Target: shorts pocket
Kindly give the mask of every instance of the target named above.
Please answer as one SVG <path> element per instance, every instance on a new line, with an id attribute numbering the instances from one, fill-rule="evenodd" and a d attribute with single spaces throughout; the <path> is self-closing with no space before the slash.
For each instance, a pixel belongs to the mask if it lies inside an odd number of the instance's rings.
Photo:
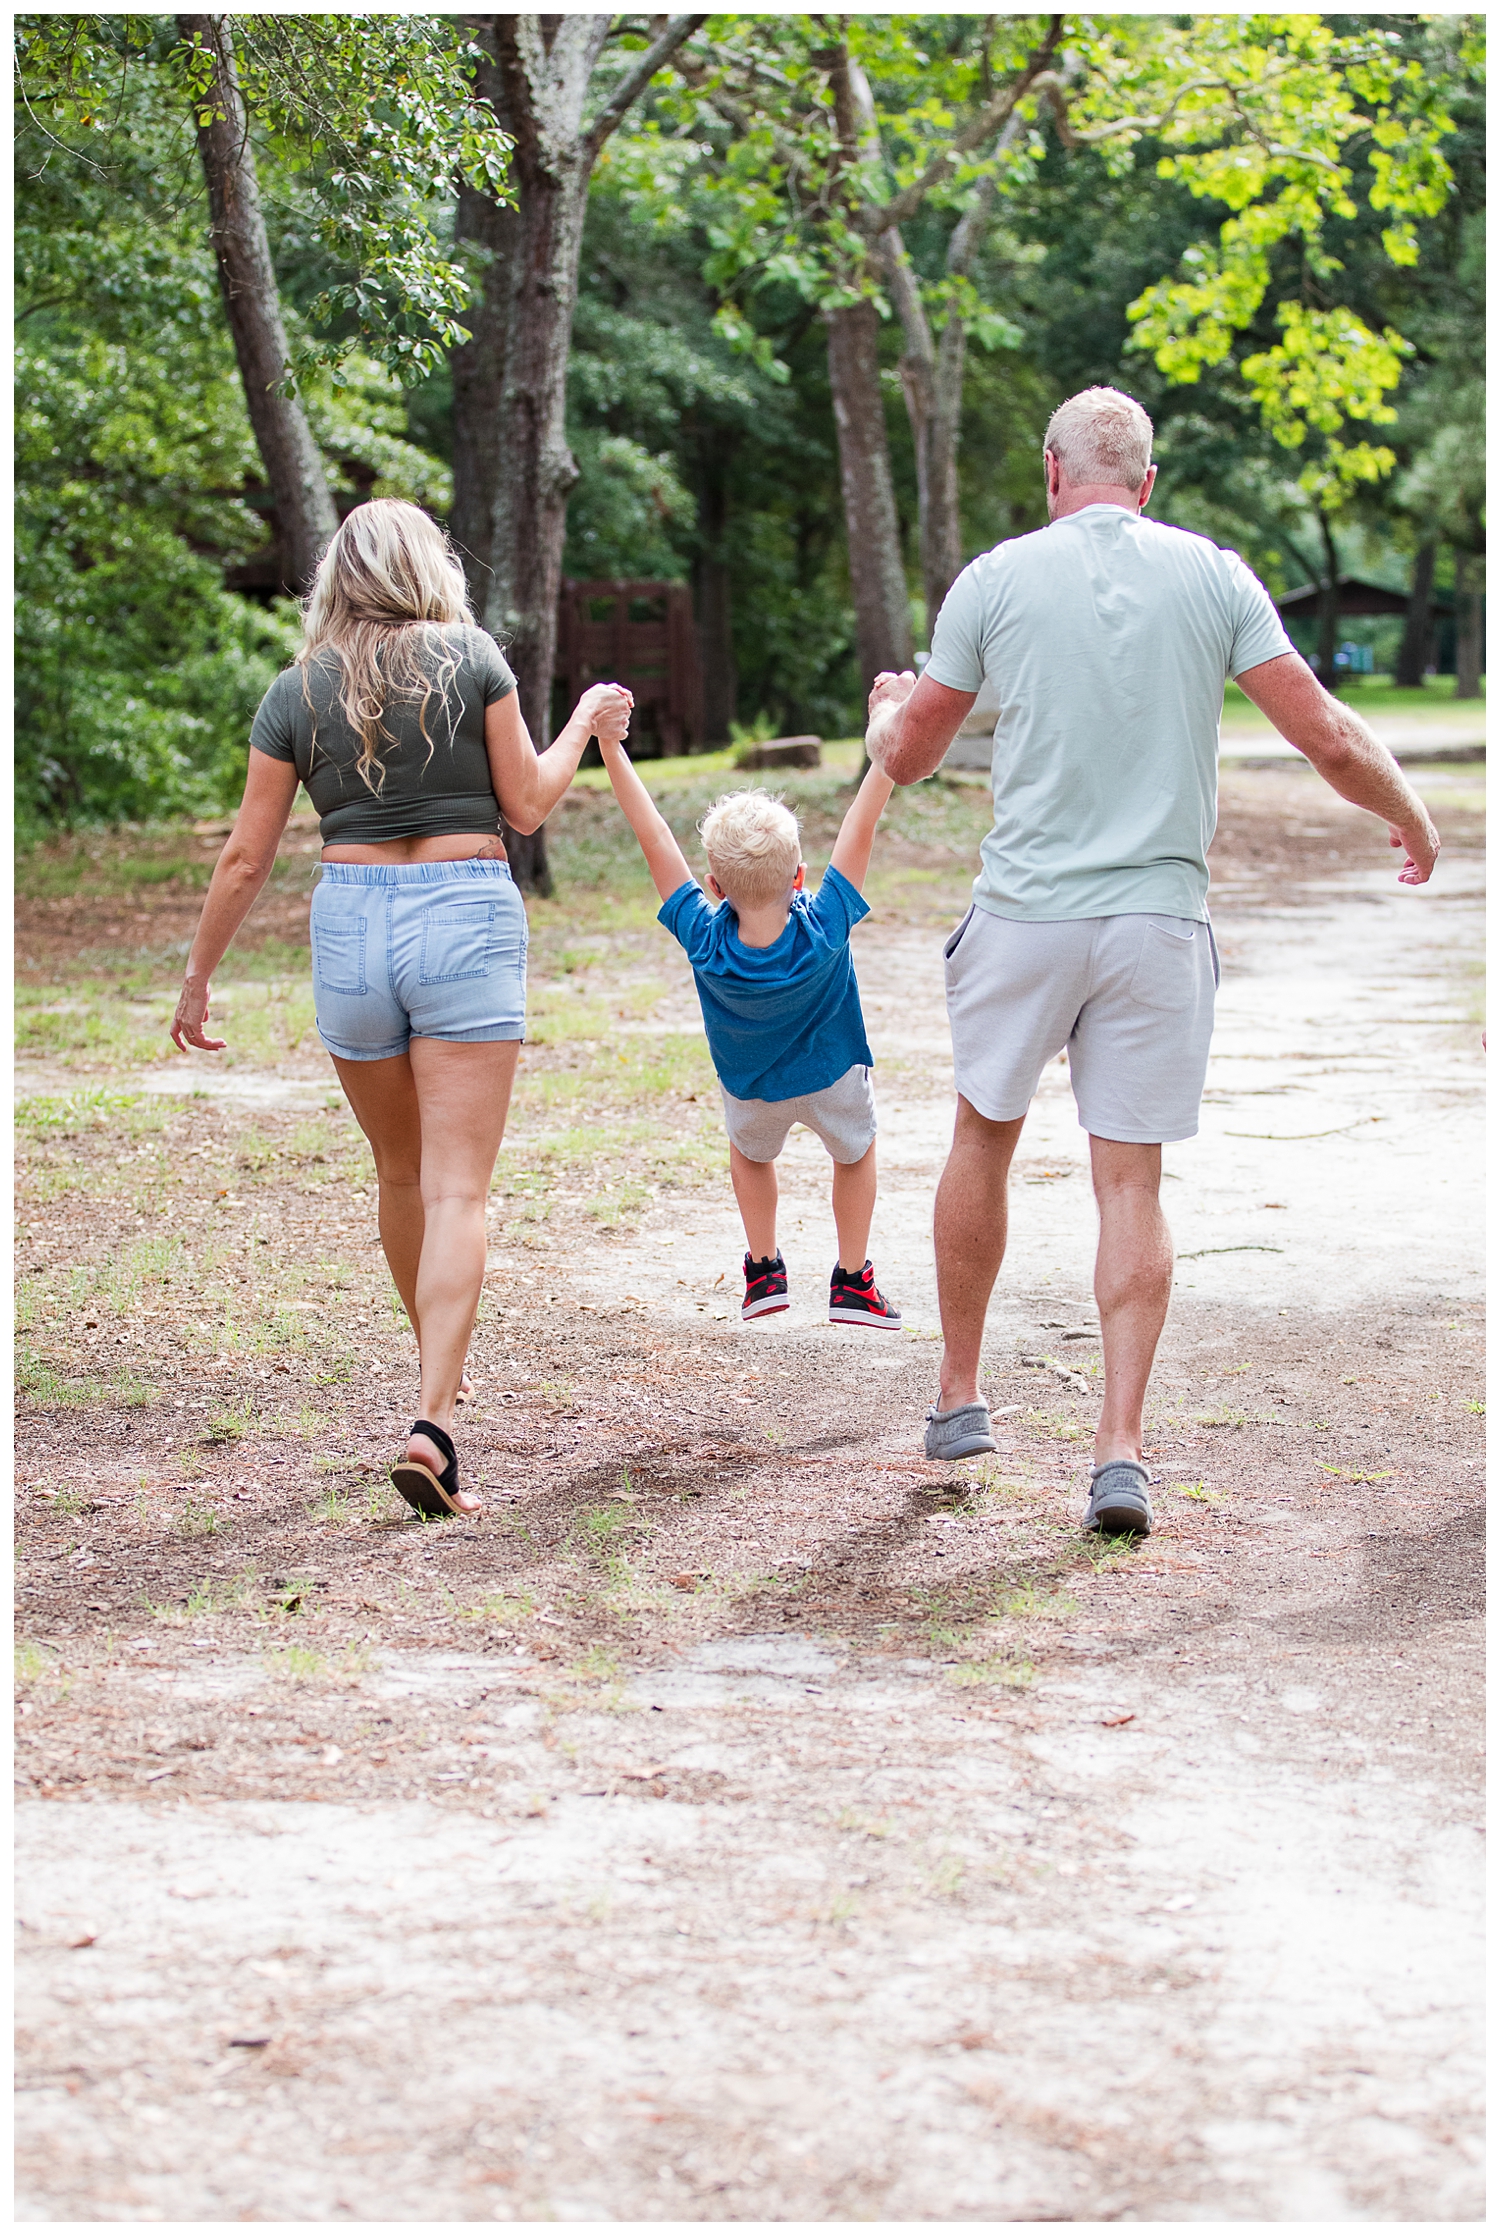
<path id="1" fill-rule="evenodd" d="M 951 961 L 973 918 L 976 909 L 972 903 L 965 915 L 946 943 L 943 951 L 945 961 Z"/>
<path id="2" fill-rule="evenodd" d="M 1200 934 L 1205 928 L 1194 923 L 1148 920 L 1128 997 L 1146 1008 L 1166 1012 L 1182 1011 L 1193 1007 L 1198 996 L 1200 980 Z"/>
<path id="3" fill-rule="evenodd" d="M 361 916 L 319 923 L 315 907 L 310 929 L 315 987 L 326 992 L 362 996 L 368 992 L 365 965 L 366 920 Z"/>
<path id="4" fill-rule="evenodd" d="M 430 986 L 486 977 L 495 966 L 498 943 L 495 928 L 496 905 L 489 901 L 449 901 L 426 910 L 422 922 L 419 963 L 419 984 Z"/>

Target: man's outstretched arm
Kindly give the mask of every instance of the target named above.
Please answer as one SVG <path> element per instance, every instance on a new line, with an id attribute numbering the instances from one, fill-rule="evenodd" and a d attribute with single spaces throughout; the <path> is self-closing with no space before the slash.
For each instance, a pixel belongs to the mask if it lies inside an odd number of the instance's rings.
<path id="1" fill-rule="evenodd" d="M 1288 652 L 1243 672 L 1235 680 L 1286 740 L 1305 756 L 1327 784 L 1347 800 L 1387 821 L 1390 845 L 1404 850 L 1405 859 L 1397 880 L 1408 885 L 1423 885 L 1431 876 L 1442 843 L 1426 809 L 1392 755 L 1356 714 L 1326 691 L 1300 655 Z"/>
<path id="2" fill-rule="evenodd" d="M 871 762 L 897 785 L 907 786 L 932 774 L 941 762 L 978 695 L 954 690 L 925 676 L 919 680 L 911 670 L 898 674 L 887 672 L 878 675 L 870 695 L 866 746 Z"/>

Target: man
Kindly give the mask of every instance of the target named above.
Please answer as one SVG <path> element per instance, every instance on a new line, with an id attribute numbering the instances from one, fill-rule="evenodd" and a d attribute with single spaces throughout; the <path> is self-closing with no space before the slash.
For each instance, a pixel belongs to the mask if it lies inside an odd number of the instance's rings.
<path id="1" fill-rule="evenodd" d="M 1081 1124 L 1088 1130 L 1100 1228 L 1095 1277 L 1106 1373 L 1085 1527 L 1148 1533 L 1153 1523 L 1142 1451 L 1144 1399 L 1172 1288 L 1173 1245 L 1158 1202 L 1162 1144 L 1196 1134 L 1219 968 L 1207 911 L 1207 850 L 1215 825 L 1219 715 L 1230 675 L 1338 794 L 1386 820 L 1407 886 L 1428 881 L 1440 846 L 1433 823 L 1392 757 L 1357 716 L 1328 694 L 1292 647 L 1264 588 L 1238 557 L 1201 537 L 1142 519 L 1155 479 L 1150 418 L 1128 395 L 1098 387 L 1071 398 L 1052 416 L 1044 446 L 1049 526 L 978 557 L 959 576 L 940 611 L 924 675 L 880 675 L 870 696 L 869 757 L 900 786 L 936 770 L 987 676 L 1001 699 L 993 753 L 994 827 L 983 843 L 973 906 L 945 950 L 958 1103 L 953 1145 L 935 1202 L 935 1245 L 944 1348 L 940 1393 L 925 1431 L 928 1456 L 952 1460 L 996 1449 L 978 1377 L 987 1305 L 1005 1252 L 1008 1168 L 1043 1066 L 1065 1045 Z"/>

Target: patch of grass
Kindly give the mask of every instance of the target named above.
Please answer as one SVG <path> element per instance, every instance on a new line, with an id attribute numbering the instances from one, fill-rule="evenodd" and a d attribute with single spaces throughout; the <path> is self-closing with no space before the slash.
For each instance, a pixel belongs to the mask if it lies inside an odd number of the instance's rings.
<path id="1" fill-rule="evenodd" d="M 329 1663 L 325 1655 L 312 1649 L 295 1644 L 267 1650 L 262 1658 L 265 1666 L 272 1675 L 292 1684 L 305 1684 L 329 1673 Z"/>
<path id="2" fill-rule="evenodd" d="M 310 1510 L 314 1520 L 336 1525 L 344 1523 L 349 1517 L 349 1489 L 345 1486 L 330 1482 Z"/>
<path id="3" fill-rule="evenodd" d="M 180 1535 L 189 1538 L 209 1536 L 217 1533 L 221 1526 L 221 1517 L 217 1509 L 189 1499 L 178 1516 L 176 1527 Z"/>
<path id="4" fill-rule="evenodd" d="M 179 1619 L 191 1619 L 233 1612 L 264 1613 L 263 1596 L 255 1564 L 248 1564 L 231 1579 L 204 1577 L 190 1591 Z M 153 1609 L 160 1619 L 167 1619 L 160 1609 Z"/>
<path id="5" fill-rule="evenodd" d="M 109 1386 L 98 1377 L 69 1375 L 60 1372 L 29 1347 L 19 1346 L 15 1358 L 15 1384 L 18 1398 L 43 1411 L 59 1407 L 77 1408 L 93 1406 L 104 1402 Z"/>
<path id="6" fill-rule="evenodd" d="M 844 1808 L 836 1820 L 836 1829 L 864 1838 L 882 1841 L 891 1838 L 893 1828 L 888 1820 L 870 1817 L 853 1808 Z"/>
<path id="7" fill-rule="evenodd" d="M 1089 1532 L 1077 1546 L 1077 1554 L 1095 1573 L 1112 1571 L 1128 1564 L 1146 1541 L 1134 1535 L 1107 1535 L 1101 1532 Z"/>
<path id="8" fill-rule="evenodd" d="M 534 1613 L 535 1601 L 531 1593 L 508 1594 L 497 1591 L 473 1606 L 456 1610 L 462 1620 L 489 1623 L 502 1628 L 511 1628 L 527 1620 Z"/>
<path id="9" fill-rule="evenodd" d="M 1248 1423 L 1248 1415 L 1243 1411 L 1235 1411 L 1221 1407 L 1211 1411 L 1200 1411 L 1191 1417 L 1197 1425 L 1208 1427 L 1230 1427 L 1242 1430 Z"/>
<path id="10" fill-rule="evenodd" d="M 83 1490 L 73 1486 L 66 1486 L 48 1494 L 49 1505 L 52 1511 L 70 1517 L 75 1517 L 84 1512 L 91 1503 Z"/>
<path id="11" fill-rule="evenodd" d="M 284 1614 L 295 1615 L 306 1611 L 315 1597 L 316 1587 L 311 1578 L 293 1577 L 269 1591 L 268 1604 Z"/>
<path id="12" fill-rule="evenodd" d="M 1392 1479 L 1395 1470 L 1368 1471 L 1346 1468 L 1322 1462 L 1315 1462 L 1321 1471 L 1334 1478 L 1353 1483 L 1376 1483 Z"/>
<path id="13" fill-rule="evenodd" d="M 960 1687 L 989 1686 L 997 1685 L 1019 1689 L 1029 1687 L 1036 1677 L 1036 1665 L 1028 1656 L 1018 1650 L 1009 1650 L 978 1660 L 957 1664 L 948 1670 L 949 1680 Z"/>
<path id="14" fill-rule="evenodd" d="M 957 1896 L 967 1875 L 967 1864 L 964 1858 L 950 1854 L 940 1857 L 929 1877 L 929 1884 L 931 1891 L 941 1897 L 950 1898 Z"/>
<path id="15" fill-rule="evenodd" d="M 1031 1410 L 1025 1417 L 1028 1423 L 1044 1430 L 1057 1440 L 1067 1443 L 1077 1443 L 1092 1433 L 1066 1416 L 1039 1410 Z"/>
<path id="16" fill-rule="evenodd" d="M 995 1612 L 998 1617 L 1023 1620 L 1036 1619 L 1057 1619 L 1077 1612 L 1077 1602 L 1067 1591 L 1054 1591 L 1035 1583 L 1027 1583 L 1001 1594 L 996 1601 Z"/>
<path id="17" fill-rule="evenodd" d="M 608 1231 L 629 1222 L 653 1200 L 653 1190 L 636 1182 L 625 1182 L 611 1192 L 593 1197 L 585 1204 L 586 1213 Z"/>
<path id="18" fill-rule="evenodd" d="M 26 1685 L 35 1684 L 51 1674 L 56 1666 L 55 1657 L 34 1641 L 19 1641 L 14 1647 L 14 1673 L 16 1683 Z"/>
<path id="19" fill-rule="evenodd" d="M 618 1652 L 597 1641 L 589 1646 L 578 1660 L 569 1666 L 568 1675 L 589 1683 L 610 1685 L 617 1684 L 620 1678 L 620 1664 Z"/>
<path id="20" fill-rule="evenodd" d="M 56 1138 L 71 1139 L 96 1130 L 129 1135 L 160 1131 L 167 1122 L 167 1111 L 155 1098 L 104 1088 L 90 1088 L 59 1094 L 33 1095 L 17 1101 L 13 1123 L 20 1143 L 39 1143 Z"/>
<path id="21" fill-rule="evenodd" d="M 586 1509 L 575 1521 L 570 1535 L 577 1532 L 587 1553 L 596 1560 L 604 1561 L 619 1554 L 626 1540 L 649 1536 L 649 1526 L 638 1517 L 631 1507 L 617 1502 Z"/>
<path id="22" fill-rule="evenodd" d="M 1169 1490 L 1175 1495 L 1207 1504 L 1223 1504 L 1222 1494 L 1211 1492 L 1202 1481 L 1193 1483 L 1179 1483 L 1170 1485 Z"/>
<path id="23" fill-rule="evenodd" d="M 256 1422 L 255 1408 L 248 1401 L 238 1406 L 225 1406 L 211 1413 L 204 1431 L 204 1441 L 210 1444 L 226 1444 L 236 1442 L 252 1432 Z"/>

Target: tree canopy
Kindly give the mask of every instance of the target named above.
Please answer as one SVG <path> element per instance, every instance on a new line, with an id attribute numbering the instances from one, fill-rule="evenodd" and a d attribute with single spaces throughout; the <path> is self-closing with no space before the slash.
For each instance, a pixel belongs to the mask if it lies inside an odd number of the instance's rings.
<path id="1" fill-rule="evenodd" d="M 710 728 L 849 730 L 860 720 L 860 588 L 834 322 L 858 316 L 865 466 L 889 491 L 885 589 L 916 646 L 957 563 L 1043 520 L 1038 452 L 1049 411 L 1078 386 L 1108 380 L 1139 396 L 1158 424 L 1158 514 L 1238 548 L 1277 590 L 1353 568 L 1404 591 L 1417 567 L 1476 596 L 1483 556 L 1484 53 L 1480 16 L 730 16 L 671 19 L 597 17 L 578 129 L 591 143 L 566 370 L 565 573 L 691 582 L 707 664 Z M 32 15 L 17 20 L 18 809 L 21 827 L 218 809 L 236 794 L 253 705 L 296 641 L 268 554 L 274 517 L 217 279 L 195 134 L 210 98 L 200 54 L 173 18 Z M 517 224 L 529 170 L 476 17 L 230 17 L 293 389 L 340 509 L 374 492 L 407 494 L 445 520 L 463 502 L 473 443 L 454 444 L 455 369 L 478 334 L 496 249 L 459 218 L 465 196 Z"/>

